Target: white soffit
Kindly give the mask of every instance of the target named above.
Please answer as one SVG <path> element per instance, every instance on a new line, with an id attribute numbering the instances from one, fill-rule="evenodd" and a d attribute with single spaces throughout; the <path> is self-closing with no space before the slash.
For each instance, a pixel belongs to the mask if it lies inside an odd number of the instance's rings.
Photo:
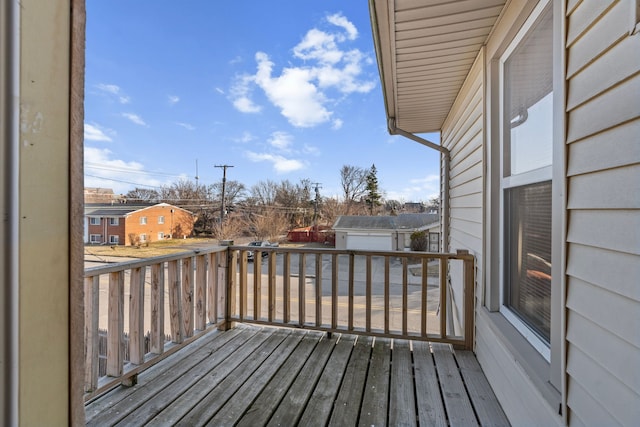
<path id="1" fill-rule="evenodd" d="M 505 0 L 370 0 L 370 11 L 377 55 L 383 88 L 387 118 L 395 118 L 397 127 L 412 133 L 436 132 L 440 130 L 477 55 L 492 29 L 505 4 Z"/>

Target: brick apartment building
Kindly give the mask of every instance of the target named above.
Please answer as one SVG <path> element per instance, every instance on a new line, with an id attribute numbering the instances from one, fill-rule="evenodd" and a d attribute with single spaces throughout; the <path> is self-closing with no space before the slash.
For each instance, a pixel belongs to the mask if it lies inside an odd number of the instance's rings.
<path id="1" fill-rule="evenodd" d="M 91 244 L 132 245 L 172 238 L 183 238 L 192 234 L 195 220 L 194 214 L 182 208 L 164 203 L 149 205 L 129 205 L 123 204 L 86 206 L 85 223 L 85 241 Z"/>

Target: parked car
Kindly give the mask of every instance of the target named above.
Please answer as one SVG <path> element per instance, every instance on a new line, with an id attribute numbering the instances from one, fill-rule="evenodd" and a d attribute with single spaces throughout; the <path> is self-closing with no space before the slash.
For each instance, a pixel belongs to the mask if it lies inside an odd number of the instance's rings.
<path id="1" fill-rule="evenodd" d="M 248 244 L 249 247 L 252 247 L 252 250 L 255 250 L 257 248 L 272 247 L 276 247 L 279 245 L 276 243 L 272 243 L 268 241 L 263 240 L 261 241 L 253 241 Z M 248 261 L 253 261 L 254 259 L 254 253 L 252 252 L 248 252 L 247 257 L 248 255 Z M 268 252 L 262 252 L 262 257 L 264 257 L 268 256 Z"/>

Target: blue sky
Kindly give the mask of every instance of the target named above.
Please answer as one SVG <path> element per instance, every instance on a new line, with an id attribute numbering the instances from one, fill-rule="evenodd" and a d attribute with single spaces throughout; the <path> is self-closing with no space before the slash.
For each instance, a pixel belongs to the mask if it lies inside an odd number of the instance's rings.
<path id="1" fill-rule="evenodd" d="M 197 160 L 199 183 L 208 184 L 221 181 L 222 170 L 214 165 L 228 164 L 227 179 L 239 181 L 249 188 L 260 180 L 289 180 L 294 183 L 306 178 L 321 184 L 322 197 L 341 196 L 339 169 L 345 164 L 366 168 L 376 164 L 379 186 L 386 198 L 404 201 L 426 201 L 438 194 L 438 153 L 404 138 L 388 135 L 366 1 L 309 0 L 247 1 L 87 0 L 86 88 L 85 93 L 85 186 L 106 187 L 122 194 L 137 186 L 148 188 L 195 177 Z M 426 135 L 431 141 L 438 142 L 438 135 Z"/>

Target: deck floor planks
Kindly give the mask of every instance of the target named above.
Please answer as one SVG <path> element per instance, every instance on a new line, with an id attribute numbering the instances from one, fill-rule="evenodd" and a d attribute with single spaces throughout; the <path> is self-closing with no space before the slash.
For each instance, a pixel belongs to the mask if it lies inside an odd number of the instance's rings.
<path id="1" fill-rule="evenodd" d="M 163 361 L 140 374 L 138 385 L 131 387 L 119 387 L 87 405 L 89 425 L 145 425 L 151 420 L 151 424 L 173 425 L 177 422 L 186 425 L 357 425 L 510 425 L 472 351 L 453 351 L 450 345 L 415 341 L 336 334 L 331 338 L 320 332 L 239 325 L 229 331 L 212 333 L 169 356 Z"/>
<path id="2" fill-rule="evenodd" d="M 336 345 L 336 338 L 330 339 L 323 339 L 319 342 L 306 360 L 302 361 L 303 363 L 299 371 L 292 370 L 288 371 L 281 369 L 276 376 L 261 393 L 242 418 L 238 421 L 238 426 L 252 427 L 267 424 L 269 420 L 276 411 L 286 397 L 291 400 L 290 391 L 295 387 L 297 391 L 304 390 L 305 386 L 312 387 L 315 383 Z"/>
<path id="3" fill-rule="evenodd" d="M 282 329 L 270 336 L 260 347 L 244 360 L 222 381 L 217 385 L 182 418 L 174 417 L 163 417 L 158 425 L 164 425 L 193 426 L 206 424 L 215 414 L 235 393 L 253 373 L 260 369 L 263 364 L 275 351 L 290 353 L 302 337 L 298 334 L 287 341 L 291 336 L 289 331 Z M 171 406 L 165 412 L 171 413 Z M 284 343 L 283 348 L 278 348 Z"/>
<path id="4" fill-rule="evenodd" d="M 415 409 L 415 400 L 411 354 L 408 341 L 404 340 L 394 340 L 391 356 L 391 369 L 390 392 L 389 415 L 389 425 L 394 426 L 413 426 L 417 425 L 417 421 Z"/>
<path id="5" fill-rule="evenodd" d="M 289 386 L 317 344 L 320 337 L 319 333 L 310 332 L 304 336 L 295 348 L 289 352 L 274 352 L 278 357 L 276 361 L 269 358 L 236 393 L 207 424 L 212 426 L 227 425 L 235 425 L 248 409 L 260 411 L 257 407 L 253 408 L 252 404 L 260 394 L 268 385 L 272 384 L 271 390 L 282 390 L 282 392 L 276 392 L 275 395 L 282 396 Z"/>
<path id="6" fill-rule="evenodd" d="M 420 425 L 439 426 L 448 426 L 447 419 L 440 391 L 440 387 L 430 348 L 429 343 L 425 342 L 413 342 L 414 366 L 415 383 L 417 404 L 418 420 Z"/>
<path id="7" fill-rule="evenodd" d="M 471 351 L 456 351 L 456 357 L 460 370 L 479 421 L 482 426 L 509 426 L 510 424 L 492 389 L 475 356 Z"/>
<path id="8" fill-rule="evenodd" d="M 379 426 L 385 426 L 387 422 L 388 409 L 389 387 L 391 340 L 384 338 L 376 338 L 372 351 L 370 365 L 361 406 L 360 416 L 358 425 L 362 427 Z"/>
<path id="9" fill-rule="evenodd" d="M 450 345 L 437 343 L 432 343 L 433 352 L 440 383 L 443 398 L 449 421 L 450 426 L 472 426 L 478 424 L 471 402 L 467 394 Z"/>
<path id="10" fill-rule="evenodd" d="M 335 399 L 342 380 L 342 376 L 346 368 L 353 349 L 355 338 L 354 336 L 342 335 L 338 341 L 317 382 L 315 389 L 311 388 L 308 392 L 312 395 L 307 399 L 307 403 L 306 407 L 296 408 L 302 415 L 298 423 L 305 426 L 326 425 L 333 409 L 333 403 Z M 289 423 L 282 423 L 286 418 L 273 416 L 271 425 L 293 425 Z M 286 413 L 286 408 L 281 412 Z"/>
<path id="11" fill-rule="evenodd" d="M 261 330 L 247 341 L 243 342 L 239 347 L 227 350 L 226 346 L 180 377 L 169 386 L 160 391 L 143 406 L 123 419 L 117 424 L 122 426 L 143 425 L 176 400 L 184 400 L 184 397 L 193 386 L 197 384 L 197 388 L 194 392 L 207 393 L 209 389 L 202 387 L 212 387 L 224 379 L 228 373 L 270 336 L 272 332 L 267 330 Z M 228 359 L 229 363 L 221 363 Z"/>
<path id="12" fill-rule="evenodd" d="M 97 400 L 87 405 L 87 415 L 86 422 L 87 426 L 98 426 L 113 425 L 145 403 L 152 397 L 191 370 L 197 367 L 205 359 L 218 352 L 222 354 L 230 354 L 245 341 L 243 340 L 256 333 L 256 330 L 248 330 L 236 329 L 217 334 L 211 334 L 202 340 L 202 342 L 196 341 L 193 348 L 183 349 L 168 357 L 163 363 L 155 365 L 138 376 L 138 385 L 131 387 L 119 387 Z"/>
<path id="13" fill-rule="evenodd" d="M 369 366 L 372 338 L 369 337 L 359 336 L 343 376 L 342 383 L 340 390 L 334 404 L 333 412 L 329 421 L 329 426 L 357 425 L 358 421 L 363 393 Z"/>

